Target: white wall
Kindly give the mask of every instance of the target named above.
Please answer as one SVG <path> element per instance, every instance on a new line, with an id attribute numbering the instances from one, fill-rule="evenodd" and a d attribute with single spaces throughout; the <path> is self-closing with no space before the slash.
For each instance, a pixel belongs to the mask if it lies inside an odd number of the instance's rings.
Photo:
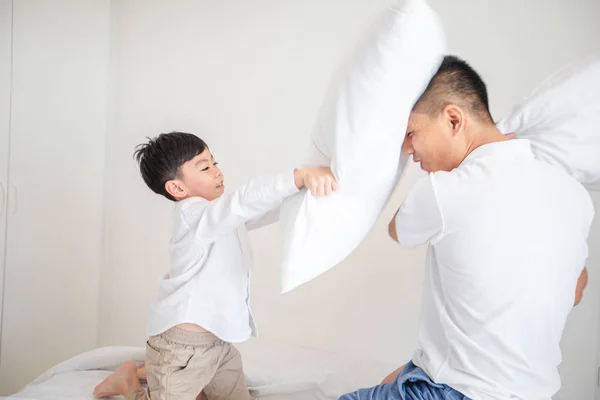
<path id="1" fill-rule="evenodd" d="M 104 146 L 107 116 L 106 112 L 109 51 L 109 0 L 52 0 L 14 0 L 12 86 L 10 121 L 10 199 L 6 245 L 5 283 L 0 368 L 0 394 L 6 394 L 18 389 L 49 367 L 79 353 L 95 348 L 97 343 L 99 277 L 100 273 L 103 196 Z"/>
<path id="2" fill-rule="evenodd" d="M 331 75 L 364 27 L 387 1 L 383 0 L 277 1 L 272 0 L 203 2 L 193 1 L 148 2 L 132 0 L 112 3 L 113 106 L 107 140 L 105 257 L 100 286 L 99 344 L 144 345 L 147 307 L 154 296 L 157 277 L 168 267 L 167 244 L 170 233 L 171 205 L 145 188 L 132 157 L 134 146 L 149 136 L 172 130 L 192 131 L 206 140 L 221 164 L 230 188 L 257 174 L 279 171 L 301 156 Z M 253 304 L 262 337 L 403 363 L 409 358 L 415 348 L 424 251 L 401 250 L 386 237 L 385 225 L 420 172 L 413 167 L 382 218 L 359 249 L 344 263 L 323 276 L 285 296 L 278 296 L 277 263 L 280 243 L 277 226 L 252 234 L 255 257 Z M 453 52 L 469 60 L 489 84 L 494 116 L 499 118 L 551 72 L 592 49 L 600 50 L 600 28 L 595 28 L 600 6 L 595 0 L 431 1 L 444 19 Z M 593 394 L 598 317 L 593 327 L 587 327 L 587 342 L 569 339 L 565 363 L 570 379 L 565 390 L 576 387 L 577 393 Z M 591 281 L 587 299 L 570 321 L 582 327 L 600 303 L 599 254 L 590 259 Z"/>
<path id="3" fill-rule="evenodd" d="M 12 22 L 12 0 L 0 0 L 0 339 L 1 341 L 2 323 L 2 311 L 4 280 L 5 238 L 6 238 L 7 204 L 6 198 L 8 186 L 8 153 L 10 114 L 11 64 Z"/>

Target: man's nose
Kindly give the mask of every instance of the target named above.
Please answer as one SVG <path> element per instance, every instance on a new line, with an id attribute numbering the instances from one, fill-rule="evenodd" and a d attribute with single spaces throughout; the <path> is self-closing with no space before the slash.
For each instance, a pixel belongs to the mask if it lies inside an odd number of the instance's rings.
<path id="1" fill-rule="evenodd" d="M 401 151 L 405 154 L 410 155 L 414 153 L 414 150 L 411 142 L 409 138 L 405 139 L 402 145 Z"/>

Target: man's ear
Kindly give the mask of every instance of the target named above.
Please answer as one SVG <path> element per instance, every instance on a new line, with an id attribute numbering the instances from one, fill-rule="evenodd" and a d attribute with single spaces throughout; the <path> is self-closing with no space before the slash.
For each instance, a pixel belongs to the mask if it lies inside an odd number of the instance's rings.
<path id="1" fill-rule="evenodd" d="M 451 130 L 453 137 L 459 133 L 464 129 L 465 123 L 465 116 L 464 112 L 461 107 L 451 104 L 443 108 L 442 114 L 445 119 L 449 129 Z"/>

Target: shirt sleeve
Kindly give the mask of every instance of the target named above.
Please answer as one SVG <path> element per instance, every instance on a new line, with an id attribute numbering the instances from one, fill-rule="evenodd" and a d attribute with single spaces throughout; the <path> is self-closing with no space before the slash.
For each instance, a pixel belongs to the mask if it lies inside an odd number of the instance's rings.
<path id="1" fill-rule="evenodd" d="M 283 200 L 299 191 L 295 183 L 293 173 L 289 173 L 271 177 L 258 178 L 248 182 L 232 193 L 223 195 L 214 201 L 206 202 L 196 202 L 181 210 L 183 220 L 198 241 L 213 242 L 222 235 L 236 229 L 241 225 L 265 215 L 269 211 L 281 204 Z"/>
<path id="2" fill-rule="evenodd" d="M 255 219 L 250 220 L 246 224 L 247 230 L 250 231 L 258 229 L 275 223 L 279 222 L 280 217 L 281 205 L 278 205 L 273 208 L 261 216 Z"/>
<path id="3" fill-rule="evenodd" d="M 410 191 L 406 199 L 400 208 L 395 218 L 396 228 L 396 233 L 400 244 L 407 247 L 415 247 L 440 238 L 443 232 L 444 226 L 444 222 L 442 213 L 440 209 L 435 186 L 435 179 L 434 174 L 430 174 L 418 181 Z"/>

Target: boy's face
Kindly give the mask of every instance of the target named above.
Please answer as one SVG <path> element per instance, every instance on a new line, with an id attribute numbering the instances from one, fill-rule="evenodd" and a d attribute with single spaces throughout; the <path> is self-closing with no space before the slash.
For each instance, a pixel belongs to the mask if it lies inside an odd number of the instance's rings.
<path id="1" fill-rule="evenodd" d="M 205 149 L 204 151 L 192 159 L 183 164 L 180 168 L 180 176 L 173 180 L 166 182 L 165 186 L 167 191 L 178 201 L 191 197 L 201 197 L 210 201 L 217 199 L 223 194 L 224 188 L 224 181 L 223 176 L 217 164 L 209 150 Z"/>

